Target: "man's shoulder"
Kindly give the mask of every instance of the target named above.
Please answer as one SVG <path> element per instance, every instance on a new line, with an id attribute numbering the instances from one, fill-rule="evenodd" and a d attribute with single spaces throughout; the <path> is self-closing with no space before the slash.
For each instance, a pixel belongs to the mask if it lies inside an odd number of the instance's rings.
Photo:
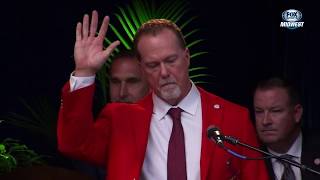
<path id="1" fill-rule="evenodd" d="M 207 91 L 199 87 L 198 87 L 200 94 L 202 102 L 203 101 L 205 101 L 205 103 L 222 106 L 222 108 L 228 108 L 229 110 L 246 111 L 247 111 L 247 108 L 245 107 L 228 100 L 224 99 L 224 98 Z"/>
<path id="2" fill-rule="evenodd" d="M 320 134 L 318 129 L 309 129 L 308 131 L 304 129 L 303 132 L 302 158 L 302 163 L 310 168 L 319 172 L 320 172 L 320 162 L 319 164 L 320 158 L 320 141 L 319 143 Z M 303 179 L 308 179 L 312 180 L 315 179 L 319 179 L 319 177 L 307 171 L 303 173 Z"/>
<path id="3" fill-rule="evenodd" d="M 141 109 L 145 109 L 144 108 L 141 104 L 135 103 L 125 103 L 117 102 L 113 102 L 111 103 L 107 103 L 104 107 L 103 109 L 106 110 L 121 112 L 122 111 L 129 111 Z"/>
<path id="4" fill-rule="evenodd" d="M 138 113 L 144 111 L 148 112 L 151 111 L 153 105 L 152 100 L 151 94 L 149 94 L 141 100 L 135 103 L 121 103 L 119 102 L 107 103 L 103 109 L 103 111 L 115 112 L 120 113 L 130 113 L 130 112 L 134 113 Z"/>
<path id="5" fill-rule="evenodd" d="M 303 129 L 303 146 L 309 149 L 313 149 L 316 150 L 314 149 L 320 150 L 320 140 L 319 142 L 320 136 L 320 131 L 317 129 L 308 129 L 310 130 Z"/>

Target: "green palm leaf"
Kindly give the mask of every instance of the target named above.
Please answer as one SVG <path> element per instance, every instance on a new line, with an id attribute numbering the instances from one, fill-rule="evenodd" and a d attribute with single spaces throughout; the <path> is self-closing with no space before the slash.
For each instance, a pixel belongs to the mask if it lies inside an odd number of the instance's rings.
<path id="1" fill-rule="evenodd" d="M 195 78 L 204 77 L 212 76 L 209 74 L 196 74 L 194 75 L 190 75 L 190 78 L 194 78 L 193 79 Z"/>
<path id="2" fill-rule="evenodd" d="M 190 36 L 194 34 L 200 30 L 201 29 L 195 29 L 185 34 L 184 37 L 186 39 Z"/>
<path id="3" fill-rule="evenodd" d="M 131 49 L 131 48 L 128 41 L 123 38 L 122 36 L 115 27 L 111 24 L 108 25 L 112 28 L 111 29 L 116 35 L 119 39 L 121 43 L 125 46 L 126 49 Z"/>
<path id="4" fill-rule="evenodd" d="M 22 103 L 27 112 L 27 113 L 23 114 L 19 114 L 12 112 L 8 114 L 8 116 L 3 118 L 4 122 L 18 127 L 25 128 L 33 132 L 39 133 L 44 136 L 50 138 L 48 139 L 55 143 L 56 135 L 56 126 L 57 112 L 58 110 L 52 107 L 49 102 L 47 98 L 40 98 L 35 100 L 34 104 L 30 104 L 26 102 L 26 101 L 22 99 L 20 100 Z"/>
<path id="5" fill-rule="evenodd" d="M 129 19 L 126 13 L 123 8 L 119 7 L 119 9 L 121 13 L 125 20 L 126 24 L 124 24 L 125 26 L 128 25 L 130 30 L 131 31 L 127 30 L 125 30 L 129 33 L 127 34 L 130 34 L 130 40 L 133 41 L 133 38 L 136 32 L 136 29 L 135 28 Z"/>
<path id="6" fill-rule="evenodd" d="M 186 9 L 184 10 L 182 9 L 178 11 L 172 15 L 172 20 L 175 24 L 176 23 L 190 10 L 188 9 Z"/>
<path id="7" fill-rule="evenodd" d="M 182 30 L 189 24 L 194 20 L 198 17 L 197 16 L 193 16 L 190 18 L 181 25 L 180 26 L 181 31 Z"/>
<path id="8" fill-rule="evenodd" d="M 172 4 L 172 2 L 171 2 L 167 0 L 168 1 L 165 1 L 161 4 L 157 10 L 157 14 L 158 16 L 156 17 L 161 16 L 165 13 L 165 12 Z"/>
<path id="9" fill-rule="evenodd" d="M 159 14 L 163 17 L 161 18 L 164 18 L 172 20 L 171 17 L 172 19 L 172 14 L 173 14 L 177 11 L 179 11 L 179 9 L 183 9 L 183 7 L 185 7 L 189 4 L 183 1 L 172 1 L 172 3 L 170 4 L 168 4 L 168 6 L 165 10 L 163 14 Z"/>
<path id="10" fill-rule="evenodd" d="M 148 10 L 142 7 L 144 6 L 140 4 L 142 4 L 141 1 L 137 0 L 135 1 L 133 1 L 133 6 L 137 14 L 138 18 L 140 22 L 140 24 L 142 24 L 148 20 L 147 12 Z"/>
<path id="11" fill-rule="evenodd" d="M 197 39 L 197 40 L 190 42 L 192 43 L 187 44 L 187 48 L 190 48 L 195 45 L 200 43 L 201 42 L 205 40 L 203 39 Z"/>
<path id="12" fill-rule="evenodd" d="M 201 51 L 203 52 L 191 53 L 193 54 L 189 57 L 192 59 L 195 59 L 193 58 L 209 53 L 207 52 Z"/>
<path id="13" fill-rule="evenodd" d="M 130 31 L 128 26 L 131 26 L 126 23 L 125 22 L 121 16 L 117 14 L 115 14 L 115 15 L 121 24 L 126 33 L 130 40 L 131 41 L 133 41 L 133 37 L 134 38 Z M 120 40 L 122 41 L 121 38 Z"/>
<path id="14" fill-rule="evenodd" d="M 131 18 L 134 23 L 136 31 L 141 25 L 142 24 L 138 22 L 138 19 L 136 15 L 132 9 L 129 5 L 127 5 L 127 9 Z"/>
<path id="15" fill-rule="evenodd" d="M 211 82 L 205 81 L 203 81 L 199 80 L 201 81 L 194 80 L 193 82 L 196 84 L 213 84 Z"/>
<path id="16" fill-rule="evenodd" d="M 200 70 L 208 69 L 208 67 L 194 67 L 196 68 L 191 68 L 190 67 L 189 72 L 192 72 Z"/>

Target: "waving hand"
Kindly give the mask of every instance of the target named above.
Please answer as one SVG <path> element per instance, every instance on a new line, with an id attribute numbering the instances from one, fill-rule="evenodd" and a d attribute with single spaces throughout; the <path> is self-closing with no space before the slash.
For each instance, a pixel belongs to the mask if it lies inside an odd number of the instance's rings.
<path id="1" fill-rule="evenodd" d="M 117 40 L 111 44 L 105 49 L 103 47 L 103 41 L 107 32 L 109 23 L 109 16 L 104 17 L 104 18 L 97 37 L 96 34 L 98 23 L 98 15 L 97 11 L 92 11 L 92 17 L 90 24 L 89 21 L 89 17 L 86 13 L 83 18 L 83 22 L 78 22 L 76 29 L 76 40 L 74 50 L 75 65 L 76 67 L 75 72 L 75 76 L 89 76 L 93 75 L 100 69 L 114 49 L 121 43 Z"/>

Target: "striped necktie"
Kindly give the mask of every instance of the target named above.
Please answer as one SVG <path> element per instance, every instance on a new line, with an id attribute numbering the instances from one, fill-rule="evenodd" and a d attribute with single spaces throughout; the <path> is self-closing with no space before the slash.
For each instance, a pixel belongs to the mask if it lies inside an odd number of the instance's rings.
<path id="1" fill-rule="evenodd" d="M 284 170 L 282 176 L 281 175 L 281 180 L 293 180 L 297 179 L 295 177 L 295 175 L 292 169 L 290 164 L 282 161 L 281 162 L 284 167 Z M 281 155 L 280 157 L 286 159 L 291 160 L 291 159 L 293 156 L 286 154 L 285 155 Z"/>

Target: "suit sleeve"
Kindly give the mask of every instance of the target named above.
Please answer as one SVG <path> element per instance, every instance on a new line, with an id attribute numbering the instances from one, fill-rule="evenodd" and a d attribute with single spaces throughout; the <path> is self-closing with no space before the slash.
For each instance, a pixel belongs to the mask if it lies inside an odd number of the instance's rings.
<path id="1" fill-rule="evenodd" d="M 97 165 L 104 165 L 107 160 L 107 149 L 111 133 L 110 131 L 111 115 L 111 110 L 109 113 L 107 108 L 104 109 L 96 121 L 94 121 L 92 111 L 92 103 L 95 86 L 93 85 L 70 92 L 70 87 L 69 83 L 66 83 L 62 90 L 62 98 L 59 112 L 57 132 L 58 140 L 58 148 L 62 153 L 75 159 L 84 160 Z"/>

